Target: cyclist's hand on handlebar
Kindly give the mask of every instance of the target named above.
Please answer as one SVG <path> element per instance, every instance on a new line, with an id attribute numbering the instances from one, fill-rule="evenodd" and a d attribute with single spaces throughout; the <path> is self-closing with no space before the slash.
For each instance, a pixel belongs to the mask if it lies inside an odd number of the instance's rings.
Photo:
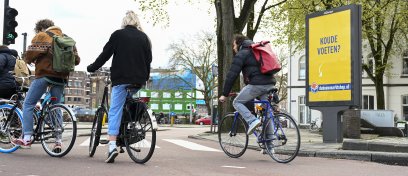
<path id="1" fill-rule="evenodd" d="M 222 103 L 226 101 L 227 97 L 226 97 L 222 95 L 223 96 L 219 97 L 219 101 Z"/>
<path id="2" fill-rule="evenodd" d="M 91 64 L 87 66 L 87 71 L 90 72 L 94 72 L 98 69 L 94 69 L 92 64 Z"/>

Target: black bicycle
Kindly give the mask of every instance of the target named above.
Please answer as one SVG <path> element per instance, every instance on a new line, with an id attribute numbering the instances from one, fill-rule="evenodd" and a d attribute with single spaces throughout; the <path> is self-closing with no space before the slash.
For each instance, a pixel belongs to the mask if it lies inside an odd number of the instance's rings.
<path id="1" fill-rule="evenodd" d="M 117 138 L 117 146 L 120 147 L 120 153 L 124 153 L 123 147 L 125 147 L 128 154 L 133 161 L 137 163 L 146 163 L 152 156 L 155 148 L 156 140 L 156 133 L 157 127 L 156 120 L 149 115 L 147 102 L 148 103 L 150 99 L 148 97 L 132 98 L 129 95 L 132 89 L 139 88 L 131 85 L 126 88 L 128 93 L 123 109 L 123 113 L 118 137 Z M 108 142 L 100 140 L 103 123 L 106 122 L 108 111 L 107 104 L 108 106 L 108 89 L 110 84 L 109 75 L 108 73 L 103 95 L 102 101 L 99 107 L 96 111 L 92 127 L 89 149 L 89 156 L 93 157 L 97 146 L 100 144 L 105 144 Z"/>

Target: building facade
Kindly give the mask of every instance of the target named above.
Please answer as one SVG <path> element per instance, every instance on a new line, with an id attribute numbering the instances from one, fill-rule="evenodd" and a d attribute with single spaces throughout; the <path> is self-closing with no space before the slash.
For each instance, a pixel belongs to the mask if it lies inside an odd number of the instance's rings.
<path id="1" fill-rule="evenodd" d="M 390 57 L 389 63 L 392 63 L 392 68 L 387 71 L 384 77 L 385 109 L 393 111 L 396 120 L 408 120 L 408 49 L 403 52 L 395 52 L 395 54 Z M 305 93 L 306 95 L 306 61 L 305 52 L 303 51 L 293 55 L 290 59 L 289 63 L 288 80 L 288 104 L 287 109 L 293 116 L 297 118 L 299 124 L 304 125 L 316 120 L 321 120 L 321 113 L 315 110 L 311 110 L 306 104 Z M 374 84 L 365 71 L 362 72 L 362 104 L 360 108 L 362 109 L 377 110 L 376 103 L 377 98 Z M 373 56 L 368 51 L 363 49 L 363 58 L 362 62 L 373 66 L 374 60 Z"/>
<path id="2" fill-rule="evenodd" d="M 64 103 L 70 107 L 74 108 L 78 107 L 79 108 L 90 108 L 90 90 L 89 86 L 90 80 L 86 71 L 75 71 L 71 72 L 69 78 L 67 87 L 65 87 L 64 94 Z"/>

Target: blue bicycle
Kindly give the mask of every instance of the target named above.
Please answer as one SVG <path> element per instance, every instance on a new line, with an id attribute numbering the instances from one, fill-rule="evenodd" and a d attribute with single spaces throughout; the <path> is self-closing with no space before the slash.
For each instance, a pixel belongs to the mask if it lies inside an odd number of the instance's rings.
<path id="1" fill-rule="evenodd" d="M 50 88 L 49 86 L 41 105 L 42 109 L 35 108 L 33 116 L 34 120 L 34 132 L 31 142 L 40 141 L 44 150 L 51 156 L 56 157 L 63 157 L 71 150 L 75 142 L 77 130 L 76 119 L 73 112 L 69 108 L 62 104 L 52 104 L 52 101 L 56 101 L 56 97 L 51 97 Z M 13 100 L 0 101 L 0 153 L 9 153 L 13 152 L 19 148 L 19 146 L 13 144 L 11 141 L 22 136 L 22 128 L 23 130 L 22 122 L 23 118 L 21 108 L 23 99 L 23 93 L 27 92 L 29 88 L 22 87 L 17 90 L 17 98 Z M 58 141 L 58 151 L 55 147 Z"/>
<path id="2" fill-rule="evenodd" d="M 287 163 L 293 160 L 297 156 L 300 146 L 300 134 L 298 126 L 293 118 L 289 114 L 278 108 L 277 103 L 279 99 L 277 95 L 277 89 L 275 88 L 268 93 L 268 100 L 252 101 L 252 103 L 256 104 L 257 114 L 258 118 L 260 118 L 262 125 L 256 129 L 253 133 L 255 137 L 253 141 L 255 141 L 266 155 L 267 152 L 272 159 L 280 163 Z M 249 138 L 247 134 L 248 125 L 238 112 L 233 113 L 235 114 L 230 114 L 224 117 L 219 125 L 218 135 L 221 148 L 229 157 L 237 158 L 243 155 L 247 149 Z"/>

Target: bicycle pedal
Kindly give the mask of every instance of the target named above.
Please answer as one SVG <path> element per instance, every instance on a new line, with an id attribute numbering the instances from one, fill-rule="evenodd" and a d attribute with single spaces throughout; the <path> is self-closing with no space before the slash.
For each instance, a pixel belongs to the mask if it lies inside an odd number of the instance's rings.
<path id="1" fill-rule="evenodd" d="M 109 140 L 105 139 L 100 139 L 99 143 L 102 144 L 108 144 L 109 142 Z"/>

